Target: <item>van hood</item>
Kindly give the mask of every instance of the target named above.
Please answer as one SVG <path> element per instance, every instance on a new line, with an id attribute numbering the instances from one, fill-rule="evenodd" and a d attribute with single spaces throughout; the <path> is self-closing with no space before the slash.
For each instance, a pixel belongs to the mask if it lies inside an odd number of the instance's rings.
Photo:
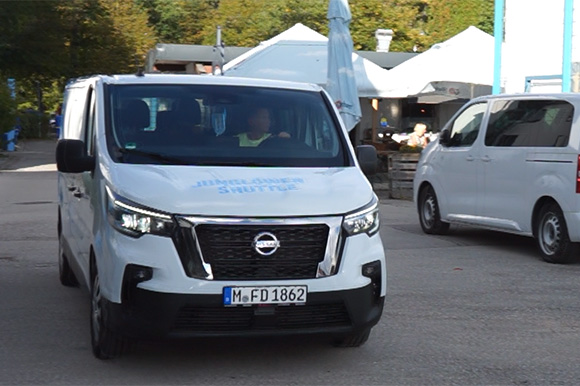
<path id="1" fill-rule="evenodd" d="M 374 195 L 371 185 L 359 169 L 355 167 L 335 168 L 267 168 L 245 167 L 198 167 L 184 166 L 120 164 L 110 170 L 107 180 L 108 187 L 116 193 L 139 204 L 168 213 L 185 215 L 258 217 L 265 216 L 310 216 L 343 214 L 359 208 L 369 203 Z"/>

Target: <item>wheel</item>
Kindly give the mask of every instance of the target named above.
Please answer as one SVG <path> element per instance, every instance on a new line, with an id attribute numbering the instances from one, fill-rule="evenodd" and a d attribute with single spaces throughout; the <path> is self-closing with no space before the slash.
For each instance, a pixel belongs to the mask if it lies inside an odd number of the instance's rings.
<path id="1" fill-rule="evenodd" d="M 421 190 L 419 195 L 418 210 L 420 224 L 423 231 L 428 234 L 444 234 L 448 232 L 449 228 L 449 223 L 441 221 L 438 203 L 436 195 L 432 187 L 429 185 Z"/>
<path id="2" fill-rule="evenodd" d="M 101 294 L 99 278 L 98 272 L 95 271 L 91 291 L 91 315 L 90 319 L 92 351 L 95 357 L 99 359 L 112 359 L 120 356 L 126 348 L 127 342 L 124 338 L 110 330 L 106 323 L 106 315 L 103 309 L 103 300 Z"/>
<path id="3" fill-rule="evenodd" d="M 59 278 L 62 285 L 69 287 L 78 287 L 78 282 L 74 274 L 74 273 L 70 267 L 68 260 L 65 254 L 64 255 L 64 250 L 62 246 L 62 236 L 59 236 L 59 251 L 58 249 L 59 257 L 58 261 L 59 265 Z"/>
<path id="4" fill-rule="evenodd" d="M 334 346 L 339 347 L 359 347 L 363 345 L 369 338 L 371 329 L 370 328 L 360 332 L 347 335 L 340 338 L 333 342 Z"/>
<path id="5" fill-rule="evenodd" d="M 549 263 L 564 264 L 572 262 L 576 257 L 577 245 L 571 242 L 569 238 L 566 223 L 562 211 L 558 205 L 554 203 L 550 203 L 542 207 L 539 216 L 539 220 L 537 224 L 536 240 L 541 254 L 544 260 Z"/>

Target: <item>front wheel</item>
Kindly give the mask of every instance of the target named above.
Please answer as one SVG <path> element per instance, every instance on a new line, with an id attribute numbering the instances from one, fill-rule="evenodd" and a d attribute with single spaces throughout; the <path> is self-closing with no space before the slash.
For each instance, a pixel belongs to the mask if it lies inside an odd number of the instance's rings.
<path id="1" fill-rule="evenodd" d="M 106 323 L 106 315 L 103 308 L 103 299 L 101 295 L 99 276 L 98 272 L 94 272 L 93 281 L 91 292 L 91 316 L 90 321 L 92 350 L 95 357 L 99 359 L 112 359 L 118 357 L 124 352 L 126 345 L 126 339 L 110 330 Z"/>
<path id="2" fill-rule="evenodd" d="M 570 241 L 565 220 L 562 211 L 556 203 L 551 203 L 543 206 L 539 214 L 539 220 L 537 224 L 537 234 L 536 241 L 544 261 L 551 263 L 560 264 L 571 263 L 576 257 L 577 245 Z"/>
<path id="3" fill-rule="evenodd" d="M 420 224 L 423 231 L 428 234 L 444 234 L 448 232 L 449 228 L 449 223 L 444 222 L 441 220 L 437 197 L 431 185 L 429 185 L 421 190 L 419 194 L 418 209 Z"/>

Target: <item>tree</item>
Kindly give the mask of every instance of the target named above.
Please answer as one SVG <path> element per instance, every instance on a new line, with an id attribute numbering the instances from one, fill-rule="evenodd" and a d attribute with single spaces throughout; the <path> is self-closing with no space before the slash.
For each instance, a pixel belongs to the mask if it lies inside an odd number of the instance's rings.
<path id="1" fill-rule="evenodd" d="M 426 10 L 428 20 L 425 27 L 425 32 L 427 36 L 427 42 L 431 45 L 448 39 L 464 30 L 470 26 L 475 26 L 488 33 L 493 34 L 494 0 L 429 0 L 429 4 Z"/>
<path id="2" fill-rule="evenodd" d="M 284 2 L 279 6 L 276 14 L 280 21 L 280 30 L 278 34 L 293 26 L 297 23 L 301 23 L 322 34 L 327 35 L 328 33 L 328 23 L 327 16 L 328 0 L 289 0 Z"/>
<path id="3" fill-rule="evenodd" d="M 240 46 L 251 47 L 256 45 L 261 41 L 265 40 L 275 35 L 280 29 L 279 20 L 275 17 L 276 11 L 280 9 L 283 0 L 221 0 L 217 8 L 210 10 L 203 29 L 199 35 L 203 44 L 212 45 L 216 44 L 216 29 L 219 25 L 222 29 L 222 37 L 225 44 L 232 46 Z"/>
<path id="4" fill-rule="evenodd" d="M 216 0 L 190 0 L 185 2 L 183 9 L 184 9 L 184 14 L 179 23 L 180 27 L 183 32 L 183 38 L 178 42 L 186 44 L 203 44 L 204 40 L 204 27 L 214 25 L 212 18 L 213 13 L 219 6 L 220 1 Z M 215 38 L 211 45 L 215 44 Z M 214 29 L 214 37 L 215 35 L 215 27 Z"/>
<path id="5" fill-rule="evenodd" d="M 10 91 L 8 88 L 6 83 L 0 83 L 0 136 L 7 131 L 11 130 L 15 122 L 15 114 L 16 106 L 14 100 L 11 98 Z M 4 81 L 6 78 L 0 76 L 0 80 Z"/>
<path id="6" fill-rule="evenodd" d="M 35 106 L 37 84 L 41 85 L 52 109 L 68 78 L 97 73 L 122 73 L 133 72 L 144 63 L 146 52 L 158 42 L 214 45 L 216 41 L 216 27 L 221 25 L 223 41 L 226 45 L 252 47 L 284 31 L 297 23 L 301 23 L 324 35 L 328 35 L 328 21 L 326 17 L 329 0 L 73 0 L 26 0 L 0 0 L 0 67 L 4 76 L 17 78 L 18 99 L 24 98 L 29 106 Z M 473 24 L 488 33 L 493 33 L 493 0 L 349 0 L 352 17 L 350 30 L 355 50 L 376 50 L 375 30 L 385 28 L 394 30 L 390 51 L 423 51 L 435 43 L 446 40 Z"/>
<path id="7" fill-rule="evenodd" d="M 133 1 L 113 0 L 99 0 L 105 12 L 104 19 L 99 27 L 111 23 L 109 34 L 104 35 L 107 39 L 101 47 L 112 51 L 114 62 L 109 63 L 110 68 L 115 72 L 135 71 L 139 67 L 143 65 L 147 51 L 152 48 L 156 41 L 155 31 L 148 24 L 148 14 Z M 108 45 L 107 43 L 118 43 L 117 47 Z"/>
<path id="8" fill-rule="evenodd" d="M 420 50 L 423 45 L 423 37 L 422 33 L 424 21 L 423 11 L 427 2 L 415 0 L 351 0 L 351 11 L 352 15 L 351 32 L 356 50 L 376 50 L 376 44 L 375 33 L 377 29 L 391 29 L 394 33 L 390 48 L 391 51 L 411 52 L 415 46 Z"/>
<path id="9" fill-rule="evenodd" d="M 49 79 L 60 75 L 60 70 L 67 60 L 63 57 L 64 47 L 59 42 L 61 30 L 58 22 L 59 18 L 57 3 L 42 1 L 2 1 L 0 5 L 0 66 L 5 74 L 16 78 L 27 77 L 35 77 L 39 79 Z"/>

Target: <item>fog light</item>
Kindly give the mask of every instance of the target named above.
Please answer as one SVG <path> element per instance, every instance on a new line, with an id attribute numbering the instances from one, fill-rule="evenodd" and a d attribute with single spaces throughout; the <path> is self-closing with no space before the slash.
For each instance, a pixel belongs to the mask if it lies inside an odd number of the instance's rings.
<path id="1" fill-rule="evenodd" d="M 362 269 L 362 275 L 370 278 L 376 275 L 376 274 L 380 274 L 379 269 L 380 271 L 380 262 L 377 267 L 377 264 L 375 264 L 379 262 L 375 262 L 364 265 Z"/>
<path id="2" fill-rule="evenodd" d="M 362 275 L 371 279 L 371 283 L 373 290 L 373 297 L 377 302 L 380 298 L 382 282 L 381 277 L 382 277 L 381 266 L 381 261 L 373 261 L 375 262 L 368 263 L 362 266 L 362 270 L 361 271 Z"/>
<path id="3" fill-rule="evenodd" d="M 131 277 L 134 282 L 138 283 L 149 280 L 152 278 L 152 269 L 149 267 L 133 266 L 132 269 L 132 273 Z"/>
<path id="4" fill-rule="evenodd" d="M 134 296 L 135 291 L 139 283 L 149 280 L 152 278 L 153 271 L 151 267 L 140 266 L 140 265 L 129 264 L 126 267 L 123 280 L 122 295 L 122 300 L 126 305 L 130 305 Z"/>

